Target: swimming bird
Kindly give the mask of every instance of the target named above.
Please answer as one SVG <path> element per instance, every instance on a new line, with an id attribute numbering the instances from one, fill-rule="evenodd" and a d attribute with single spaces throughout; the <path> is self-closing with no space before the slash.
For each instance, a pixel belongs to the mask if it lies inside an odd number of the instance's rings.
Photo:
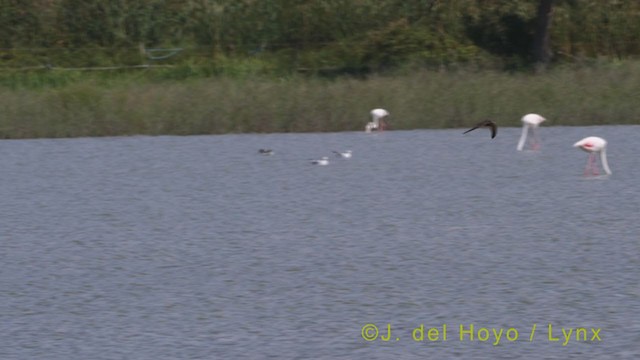
<path id="1" fill-rule="evenodd" d="M 351 158 L 352 156 L 352 151 L 350 150 L 346 150 L 348 151 L 341 152 L 337 151 L 333 151 L 333 153 L 335 153 L 337 157 L 347 158 Z"/>
<path id="2" fill-rule="evenodd" d="M 276 153 L 271 149 L 259 149 L 258 152 L 259 154 L 266 155 L 272 155 Z"/>
<path id="3" fill-rule="evenodd" d="M 311 160 L 311 163 L 315 165 L 329 165 L 329 162 L 328 157 L 325 156 L 318 160 Z"/>
<path id="4" fill-rule="evenodd" d="M 521 120 L 523 123 L 522 133 L 519 141 L 517 147 L 517 151 L 522 151 L 527 137 L 527 133 L 529 129 L 531 129 L 532 135 L 532 140 L 531 142 L 532 150 L 538 150 L 540 147 L 540 142 L 539 138 L 538 129 L 539 125 L 547 119 L 537 114 L 531 113 L 523 116 Z"/>
<path id="5" fill-rule="evenodd" d="M 380 108 L 375 109 L 371 110 L 370 114 L 372 118 L 372 121 L 366 124 L 365 128 L 365 132 L 369 133 L 373 131 L 383 131 L 387 126 L 387 125 L 384 119 L 390 115 L 388 111 L 384 109 Z"/>
<path id="6" fill-rule="evenodd" d="M 590 170 L 593 175 L 597 175 L 599 174 L 596 163 L 596 153 L 599 153 L 602 165 L 603 168 L 607 175 L 611 175 L 612 173 L 608 165 L 606 154 L 607 141 L 599 137 L 591 136 L 592 137 L 587 137 L 575 143 L 572 147 L 578 147 L 582 150 L 589 153 L 589 157 L 585 168 L 584 175 L 587 176 Z"/>
<path id="7" fill-rule="evenodd" d="M 495 137 L 497 133 L 497 126 L 493 121 L 489 120 L 485 120 L 480 122 L 470 129 L 464 132 L 463 134 L 465 134 L 469 132 L 478 128 L 484 127 L 492 129 L 491 130 L 491 138 Z"/>

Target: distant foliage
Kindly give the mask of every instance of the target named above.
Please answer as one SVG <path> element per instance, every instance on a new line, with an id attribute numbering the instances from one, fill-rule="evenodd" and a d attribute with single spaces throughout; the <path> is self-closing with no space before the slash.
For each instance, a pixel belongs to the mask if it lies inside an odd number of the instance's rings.
<path id="1" fill-rule="evenodd" d="M 532 63 L 532 43 L 535 29 L 537 0 L 350 0 L 62 0 L 1 0 L 0 5 L 0 68 L 21 68 L 31 66 L 81 67 L 161 63 L 211 67 L 225 59 L 255 59 L 270 64 L 259 66 L 266 71 L 337 75 L 346 73 L 357 74 L 403 69 L 451 67 L 463 64 L 497 67 L 524 68 Z M 619 60 L 640 55 L 640 0 L 555 0 L 550 39 L 554 62 L 572 62 L 601 57 Z M 151 48 L 183 48 L 179 55 L 156 61 L 144 51 Z"/>

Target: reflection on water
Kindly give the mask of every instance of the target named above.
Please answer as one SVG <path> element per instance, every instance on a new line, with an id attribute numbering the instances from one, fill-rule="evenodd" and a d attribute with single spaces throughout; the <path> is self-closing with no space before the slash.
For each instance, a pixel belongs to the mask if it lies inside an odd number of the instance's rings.
<path id="1" fill-rule="evenodd" d="M 0 141 L 1 222 L 3 239 L 0 312 L 3 341 L 0 356 L 5 359 L 46 359 L 307 358 L 554 358 L 636 359 L 640 338 L 639 243 L 636 139 L 640 126 L 541 128 L 542 148 L 540 152 L 518 152 L 515 148 L 521 129 L 502 128 L 495 140 L 478 131 L 464 135 L 458 130 L 363 133 L 246 135 Z M 586 155 L 571 145 L 589 134 L 607 138 L 612 176 L 583 178 Z M 422 323 L 426 329 L 448 325 L 448 341 L 413 341 L 412 334 Z M 562 343 L 562 328 L 586 328 L 590 341 Z M 379 339 L 365 342 L 361 328 L 371 323 L 379 327 Z M 467 329 L 474 323 L 476 340 L 459 340 L 460 325 Z M 330 166 L 312 166 L 308 160 L 330 156 Z M 352 159 L 334 157 L 332 151 L 353 150 Z M 520 332 L 517 341 L 508 341 L 506 331 L 512 328 Z M 505 331 L 497 347 L 491 328 Z M 274 156 L 260 156 L 259 148 L 274 149 Z M 389 323 L 393 332 L 389 342 L 382 341 Z M 600 329 L 600 341 L 591 339 L 591 328 Z M 483 327 L 491 334 L 491 340 L 480 341 Z M 553 328 L 551 337 L 560 337 L 560 342 L 549 341 L 549 323 Z M 534 340 L 529 339 L 534 323 L 537 327 Z"/>

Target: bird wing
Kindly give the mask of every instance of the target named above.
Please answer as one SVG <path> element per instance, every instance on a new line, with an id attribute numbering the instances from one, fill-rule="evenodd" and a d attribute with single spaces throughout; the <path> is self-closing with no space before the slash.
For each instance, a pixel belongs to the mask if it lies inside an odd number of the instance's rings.
<path id="1" fill-rule="evenodd" d="M 464 132 L 463 134 L 465 134 L 469 132 L 478 128 L 480 126 L 474 126 L 474 127 Z"/>
<path id="2" fill-rule="evenodd" d="M 494 139 L 497 133 L 497 126 L 494 122 L 490 122 L 489 125 L 491 128 L 491 138 Z"/>

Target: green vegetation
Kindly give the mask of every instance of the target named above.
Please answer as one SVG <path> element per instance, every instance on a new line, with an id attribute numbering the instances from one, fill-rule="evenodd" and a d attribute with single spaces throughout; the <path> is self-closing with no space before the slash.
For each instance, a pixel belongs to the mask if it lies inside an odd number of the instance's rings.
<path id="1" fill-rule="evenodd" d="M 100 136 L 142 134 L 203 134 L 237 132 L 284 132 L 362 130 L 371 108 L 384 107 L 391 111 L 393 129 L 464 127 L 482 118 L 492 118 L 505 125 L 519 125 L 519 117 L 528 112 L 542 113 L 552 124 L 573 125 L 638 123 L 640 86 L 640 28 L 640 2 L 633 0 L 350 0 L 116 0 L 9 0 L 0 2 L 0 138 Z M 539 5 L 545 2 L 553 7 L 547 36 L 551 53 L 549 68 L 540 70 L 534 47 L 539 43 Z"/>
<path id="2" fill-rule="evenodd" d="M 226 77 L 213 77 L 179 81 L 132 80 L 140 75 L 129 75 L 109 80 L 96 76 L 62 86 L 53 86 L 40 89 L 0 90 L 0 104 L 3 114 L 0 118 L 0 138 L 101 136 L 143 134 L 206 134 L 236 132 L 300 132 L 362 130 L 371 108 L 382 106 L 390 110 L 393 129 L 460 127 L 469 126 L 481 118 L 491 118 L 505 125 L 518 126 L 520 117 L 529 112 L 541 113 L 556 125 L 625 124 L 638 123 L 640 111 L 639 95 L 640 63 L 632 62 L 588 67 L 559 67 L 538 75 L 522 73 L 450 71 L 442 72 L 425 70 L 392 76 L 371 76 L 366 79 L 346 78 L 331 80 L 301 77 L 282 79 L 259 77 L 234 78 Z M 50 82 L 63 82 L 69 80 L 50 80 Z"/>

